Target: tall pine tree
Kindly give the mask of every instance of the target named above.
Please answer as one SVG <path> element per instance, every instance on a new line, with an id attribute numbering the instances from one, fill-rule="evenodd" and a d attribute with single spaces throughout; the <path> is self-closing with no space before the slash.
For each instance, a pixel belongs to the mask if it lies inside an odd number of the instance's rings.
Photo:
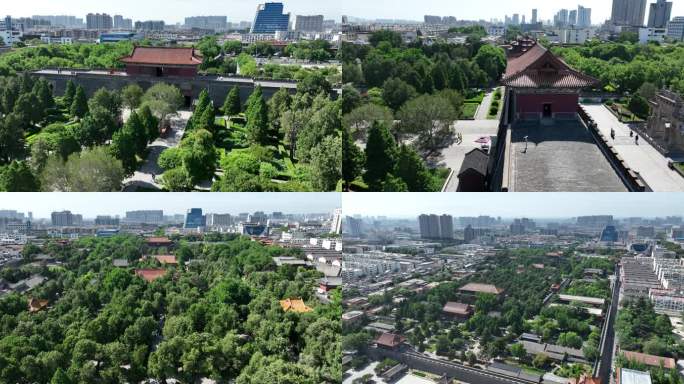
<path id="1" fill-rule="evenodd" d="M 88 112 L 88 105 L 86 96 L 84 90 L 82 86 L 78 86 L 76 90 L 73 102 L 72 102 L 70 111 L 72 117 L 76 117 L 83 118 Z"/>
<path id="2" fill-rule="evenodd" d="M 402 145 L 399 151 L 394 174 L 396 176 L 403 180 L 410 192 L 428 192 L 431 188 L 431 178 L 428 170 L 425 164 L 416 151 L 406 145 Z"/>
<path id="3" fill-rule="evenodd" d="M 259 144 L 268 144 L 270 138 L 268 116 L 268 108 L 263 96 L 262 90 L 260 86 L 256 86 L 253 92 L 250 96 L 247 102 L 247 108 L 246 113 L 247 123 L 246 127 L 248 132 L 249 138 L 252 143 Z"/>
<path id="4" fill-rule="evenodd" d="M 70 109 L 74 99 L 76 91 L 76 89 L 75 85 L 71 79 L 67 83 L 63 99 L 64 106 Z"/>
<path id="5" fill-rule="evenodd" d="M 348 190 L 350 183 L 354 181 L 361 173 L 363 166 L 363 154 L 358 146 L 354 142 L 352 137 L 347 128 L 343 128 L 342 135 L 342 174 L 345 185 L 345 189 Z"/>
<path id="6" fill-rule="evenodd" d="M 391 173 L 398 155 L 398 150 L 395 141 L 385 123 L 375 121 L 372 125 L 369 131 L 366 149 L 366 172 L 364 178 L 371 191 L 381 191 L 383 187 L 383 182 L 387 175 Z"/>
<path id="7" fill-rule="evenodd" d="M 239 86 L 235 85 L 228 94 L 223 105 L 222 110 L 225 115 L 232 116 L 238 115 L 241 111 L 242 106 L 241 105 Z"/>

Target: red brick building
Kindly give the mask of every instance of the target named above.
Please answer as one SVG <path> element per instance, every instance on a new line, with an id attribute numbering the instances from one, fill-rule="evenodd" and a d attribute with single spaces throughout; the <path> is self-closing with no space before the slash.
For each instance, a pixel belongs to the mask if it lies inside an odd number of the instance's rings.
<path id="1" fill-rule="evenodd" d="M 181 77 L 193 77 L 197 75 L 198 69 L 202 63 L 202 59 L 196 52 L 194 48 L 143 47 L 135 47 L 131 55 L 121 59 L 121 62 L 125 64 L 127 75 L 146 75 L 158 77 L 174 76 Z"/>
<path id="2" fill-rule="evenodd" d="M 576 118 L 578 107 L 580 90 L 596 85 L 598 80 L 575 70 L 570 67 L 562 60 L 542 46 L 531 40 L 522 40 L 508 50 L 508 64 L 501 83 L 508 88 L 511 111 L 510 122 L 525 120 L 558 119 L 572 119 Z"/>

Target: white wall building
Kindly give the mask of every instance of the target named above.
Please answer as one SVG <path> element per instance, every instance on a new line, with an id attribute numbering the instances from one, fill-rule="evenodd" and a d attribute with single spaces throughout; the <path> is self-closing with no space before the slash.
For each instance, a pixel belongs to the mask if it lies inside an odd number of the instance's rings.
<path id="1" fill-rule="evenodd" d="M 639 28 L 639 44 L 646 44 L 652 41 L 663 43 L 667 34 L 667 28 L 652 28 Z"/>
<path id="2" fill-rule="evenodd" d="M 10 46 L 21 41 L 21 37 L 23 37 L 23 32 L 16 30 L 0 30 L 0 37 L 3 41 L 5 45 Z"/>

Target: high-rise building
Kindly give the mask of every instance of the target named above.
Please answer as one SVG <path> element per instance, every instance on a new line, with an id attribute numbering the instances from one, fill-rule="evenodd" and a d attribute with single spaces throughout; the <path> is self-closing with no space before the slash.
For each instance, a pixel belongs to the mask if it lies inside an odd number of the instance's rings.
<path id="1" fill-rule="evenodd" d="M 347 216 L 346 219 L 346 228 L 348 232 L 348 234 L 352 237 L 360 237 L 362 232 L 362 227 L 363 223 L 361 219 L 358 219 L 353 217 Z"/>
<path id="2" fill-rule="evenodd" d="M 420 230 L 421 238 L 428 239 L 435 239 L 439 238 L 440 233 L 439 226 L 439 217 L 436 215 L 420 215 L 418 219 L 419 219 L 419 226 Z"/>
<path id="3" fill-rule="evenodd" d="M 185 28 L 195 28 L 211 30 L 216 31 L 223 31 L 228 29 L 227 16 L 197 16 L 193 17 L 185 17 Z"/>
<path id="4" fill-rule="evenodd" d="M 62 15 L 33 15 L 32 18 L 34 20 L 43 20 L 49 22 L 51 26 L 55 27 L 74 28 L 83 28 L 83 19 L 74 16 Z"/>
<path id="5" fill-rule="evenodd" d="M 531 22 L 532 24 L 536 24 L 538 21 L 538 10 L 536 9 L 532 9 L 532 17 Z"/>
<path id="6" fill-rule="evenodd" d="M 473 241 L 476 237 L 476 232 L 474 228 L 470 225 L 468 225 L 464 230 L 464 241 L 465 243 L 469 243 Z"/>
<path id="7" fill-rule="evenodd" d="M 198 229 L 202 228 L 206 226 L 206 219 L 203 213 L 201 208 L 192 208 L 187 211 L 184 224 L 184 229 Z"/>
<path id="8" fill-rule="evenodd" d="M 284 7 L 283 3 L 265 3 L 258 6 L 254 21 L 251 28 L 251 33 L 256 34 L 273 34 L 277 31 L 285 31 L 289 30 L 289 24 L 290 14 L 283 14 Z"/>
<path id="9" fill-rule="evenodd" d="M 118 217 L 116 217 L 100 215 L 95 218 L 95 224 L 101 226 L 118 226 L 120 221 Z"/>
<path id="10" fill-rule="evenodd" d="M 591 26 L 591 8 L 586 8 L 580 5 L 579 7 L 578 5 L 577 18 L 577 26 L 581 28 L 586 28 Z"/>
<path id="11" fill-rule="evenodd" d="M 334 210 L 333 217 L 330 230 L 331 233 L 340 234 L 342 233 L 342 208 L 338 208 Z"/>
<path id="12" fill-rule="evenodd" d="M 647 0 L 613 0 L 611 18 L 612 24 L 620 26 L 643 26 L 645 17 Z"/>
<path id="13" fill-rule="evenodd" d="M 568 25 L 569 11 L 566 9 L 560 9 L 562 10 L 558 11 L 554 17 L 554 25 L 558 27 L 562 27 Z"/>
<path id="14" fill-rule="evenodd" d="M 430 215 L 419 215 L 419 223 L 421 238 L 428 239 L 453 239 L 454 235 L 453 226 L 453 217 L 450 215 L 442 215 L 440 216 L 432 214 Z"/>
<path id="15" fill-rule="evenodd" d="M 51 220 L 52 226 L 64 227 L 73 226 L 74 224 L 74 215 L 69 211 L 64 211 L 60 212 L 52 212 L 51 216 Z"/>
<path id="16" fill-rule="evenodd" d="M 454 239 L 453 220 L 453 216 L 444 214 L 440 216 L 439 222 L 440 232 L 440 238 L 445 239 Z"/>
<path id="17" fill-rule="evenodd" d="M 163 223 L 164 219 L 164 215 L 162 210 L 141 210 L 137 211 L 130 211 L 126 212 L 125 221 L 131 224 L 159 224 Z"/>
<path id="18" fill-rule="evenodd" d="M 424 23 L 427 24 L 441 24 L 442 20 L 440 16 L 429 15 L 425 15 L 424 18 Z"/>
<path id="19" fill-rule="evenodd" d="M 307 16 L 297 15 L 295 21 L 294 30 L 298 32 L 323 32 L 324 30 L 323 24 L 324 20 L 324 15 L 319 15 Z"/>
<path id="20" fill-rule="evenodd" d="M 605 227 L 601 233 L 600 240 L 602 242 L 618 242 L 619 234 L 615 226 L 609 225 Z"/>
<path id="21" fill-rule="evenodd" d="M 667 32 L 668 37 L 674 40 L 680 41 L 684 41 L 684 17 L 679 16 L 674 18 L 668 23 Z"/>
<path id="22" fill-rule="evenodd" d="M 113 28 L 116 29 L 129 30 L 133 29 L 133 23 L 132 19 L 128 18 L 124 18 L 122 15 L 115 15 L 113 18 Z"/>
<path id="23" fill-rule="evenodd" d="M 650 9 L 647 27 L 652 28 L 665 28 L 670 20 L 672 7 L 673 3 L 671 1 L 661 0 L 657 0 L 657 2 L 650 4 Z"/>
<path id="24" fill-rule="evenodd" d="M 573 26 L 577 25 L 577 10 L 571 10 L 570 12 L 569 10 L 568 20 L 568 24 Z"/>
<path id="25" fill-rule="evenodd" d="M 223 228 L 230 227 L 233 223 L 233 217 L 229 214 L 221 214 L 211 213 L 206 216 L 206 223 L 207 227 L 214 228 Z"/>
<path id="26" fill-rule="evenodd" d="M 266 214 L 262 211 L 257 211 L 252 214 L 248 215 L 247 220 L 249 223 L 253 223 L 266 224 L 267 220 L 268 219 Z"/>
<path id="27" fill-rule="evenodd" d="M 162 20 L 149 20 L 145 21 L 135 21 L 135 29 L 145 31 L 163 31 L 165 28 L 165 22 Z"/>
<path id="28" fill-rule="evenodd" d="M 87 29 L 94 30 L 111 30 L 113 27 L 113 20 L 111 16 L 105 13 L 101 14 L 98 13 L 96 14 L 89 13 L 86 17 L 86 21 Z"/>
<path id="29" fill-rule="evenodd" d="M 23 220 L 24 218 L 24 214 L 15 210 L 0 210 L 0 219 L 12 219 Z"/>
<path id="30" fill-rule="evenodd" d="M 612 215 L 598 215 L 594 216 L 583 216 L 577 217 L 576 224 L 581 227 L 600 228 L 604 227 L 613 223 L 614 219 Z"/>
<path id="31" fill-rule="evenodd" d="M 521 221 L 519 220 L 521 219 L 515 219 L 515 220 L 509 227 L 511 235 L 521 235 L 525 233 L 525 227 Z"/>
<path id="32" fill-rule="evenodd" d="M 520 23 L 520 15 L 516 13 L 517 14 L 513 14 L 512 19 L 512 24 L 517 25 L 521 24 Z"/>

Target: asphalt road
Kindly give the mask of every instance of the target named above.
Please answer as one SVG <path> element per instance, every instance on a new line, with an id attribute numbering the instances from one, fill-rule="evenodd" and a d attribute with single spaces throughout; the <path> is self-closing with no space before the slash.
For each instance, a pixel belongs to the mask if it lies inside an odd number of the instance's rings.
<path id="1" fill-rule="evenodd" d="M 368 354 L 376 358 L 381 357 L 383 358 L 388 357 L 401 362 L 409 366 L 410 368 L 428 372 L 438 375 L 446 374 L 451 378 L 471 384 L 528 384 L 532 382 L 513 379 L 489 372 L 467 367 L 459 364 L 444 360 L 430 358 L 430 357 L 412 351 L 398 352 L 381 349 L 371 349 Z"/>

